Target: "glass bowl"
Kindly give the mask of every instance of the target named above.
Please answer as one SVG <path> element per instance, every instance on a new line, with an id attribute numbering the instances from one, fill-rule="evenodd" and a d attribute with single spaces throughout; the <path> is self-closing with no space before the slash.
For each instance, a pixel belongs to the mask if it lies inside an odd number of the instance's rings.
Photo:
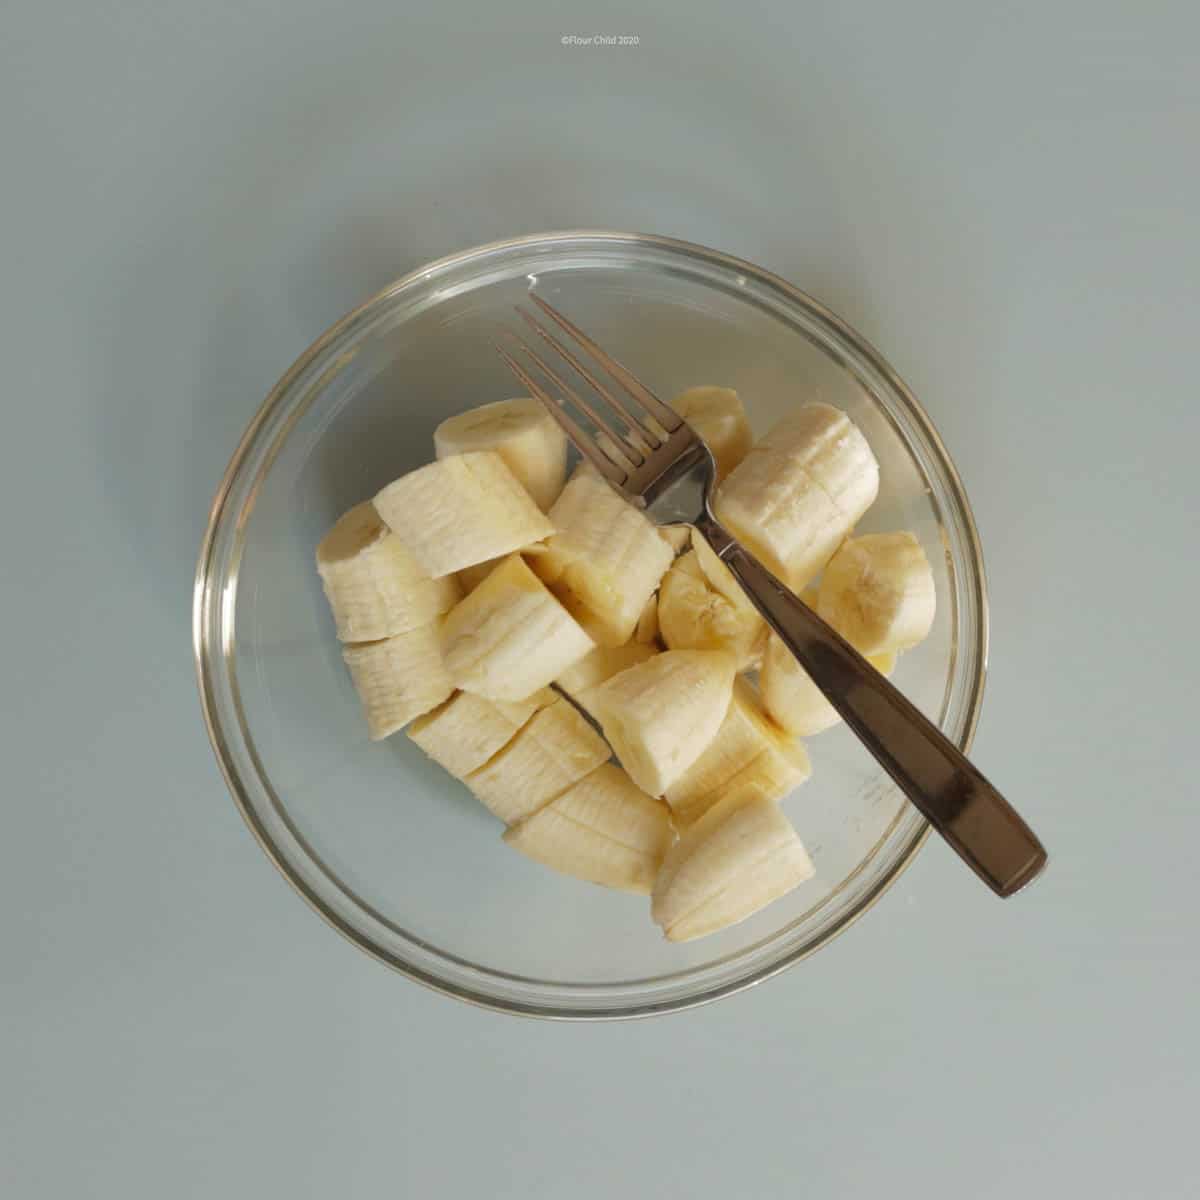
<path id="1" fill-rule="evenodd" d="M 282 378 L 249 426 L 215 497 L 195 581 L 194 644 L 203 710 L 215 753 L 244 818 L 270 858 L 314 909 L 358 946 L 400 972 L 449 995 L 507 1012 L 562 1018 L 621 1018 L 679 1010 L 737 991 L 800 961 L 849 925 L 880 896 L 922 845 L 928 826 L 843 725 L 809 740 L 814 776 L 783 803 L 816 863 L 816 877 L 751 919 L 709 938 L 682 945 L 667 943 L 649 919 L 647 900 L 558 876 L 502 846 L 499 823 L 401 733 L 380 744 L 369 742 L 313 564 L 314 547 L 338 514 L 432 456 L 432 431 L 448 415 L 517 391 L 492 345 L 532 282 L 662 397 L 709 382 L 737 388 L 758 434 L 795 405 L 815 396 L 847 411 L 864 432 L 881 464 L 881 493 L 859 530 L 910 529 L 920 538 L 934 567 L 939 611 L 930 638 L 901 659 L 893 679 L 961 748 L 968 748 L 979 711 L 986 663 L 986 586 L 977 532 L 959 478 L 927 416 L 881 356 L 837 317 L 777 276 L 721 253 L 662 237 L 602 232 L 569 232 L 513 239 L 444 258 L 399 280 L 325 333 Z"/>

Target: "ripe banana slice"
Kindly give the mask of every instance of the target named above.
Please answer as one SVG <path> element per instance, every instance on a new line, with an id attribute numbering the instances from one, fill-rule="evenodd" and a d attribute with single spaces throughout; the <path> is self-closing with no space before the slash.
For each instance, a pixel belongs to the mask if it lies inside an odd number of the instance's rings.
<path id="1" fill-rule="evenodd" d="M 462 779 L 485 764 L 507 744 L 537 711 L 557 701 L 557 696 L 551 689 L 545 688 L 521 702 L 492 702 L 468 692 L 460 692 L 434 710 L 419 717 L 408 727 L 407 734 L 427 755 L 458 779 Z"/>
<path id="2" fill-rule="evenodd" d="M 658 622 L 663 640 L 669 649 L 692 649 L 725 650 L 734 655 L 740 670 L 752 668 L 759 661 L 766 638 L 766 623 L 743 597 L 736 604 L 715 589 L 701 566 L 697 551 L 692 551 L 678 558 L 659 585 Z M 703 543 L 698 534 L 694 540 Z"/>
<path id="3" fill-rule="evenodd" d="M 446 669 L 460 688 L 494 700 L 521 700 L 543 687 L 594 647 L 592 640 L 532 572 L 520 555 L 511 555 L 449 613 L 442 626 L 442 643 Z"/>
<path id="4" fill-rule="evenodd" d="M 764 707 L 772 719 L 794 737 L 811 736 L 838 724 L 842 718 L 808 674 L 782 642 L 772 633 L 768 643 L 759 677 L 759 681 Z M 886 677 L 892 675 L 898 657 L 893 651 L 867 657 L 869 662 Z"/>
<path id="5" fill-rule="evenodd" d="M 422 466 L 388 485 L 373 500 L 379 514 L 422 567 L 435 578 L 505 555 L 548 537 L 555 529 L 498 454 L 491 450 L 461 454 Z"/>
<path id="6" fill-rule="evenodd" d="M 786 736 L 767 716 L 749 684 L 740 677 L 735 683 L 728 711 L 716 735 L 701 755 L 664 793 L 679 827 L 690 825 L 734 790 L 744 789 L 773 800 L 779 800 L 811 775 L 809 758 L 803 745 Z"/>
<path id="7" fill-rule="evenodd" d="M 722 651 L 668 650 L 623 671 L 588 691 L 588 705 L 626 770 L 641 788 L 652 795 L 661 795 L 700 757 L 716 734 L 729 708 L 737 662 L 731 654 Z"/>
<path id="8" fill-rule="evenodd" d="M 848 541 L 833 556 L 822 578 L 817 603 L 818 614 L 842 634 L 861 654 L 872 655 L 912 648 L 927 636 L 932 626 L 936 610 L 935 586 L 930 564 L 917 538 L 910 532 L 865 535 Z"/>
<path id="9" fill-rule="evenodd" d="M 720 486 L 715 497 L 715 514 L 777 577 L 797 593 L 820 572 L 878 494 L 879 466 L 862 434 L 843 412 L 824 404 L 808 404 L 777 423 Z"/>
<path id="10" fill-rule="evenodd" d="M 685 941 L 704 936 L 742 921 L 813 876 L 815 869 L 794 828 L 775 802 L 760 796 L 733 795 L 713 807 L 682 835 L 679 841 L 668 851 L 653 887 L 651 917 L 662 927 L 669 941 Z"/>
<path id="11" fill-rule="evenodd" d="M 456 573 L 456 578 L 461 587 L 461 594 L 469 594 L 499 565 L 509 556 L 505 555 L 498 558 L 490 559 L 463 569 Z M 521 548 L 520 553 L 527 561 L 545 551 L 545 545 L 542 541 Z"/>
<path id="12" fill-rule="evenodd" d="M 442 421 L 433 434 L 437 459 L 474 451 L 494 450 L 504 461 L 538 506 L 547 512 L 562 490 L 566 476 L 567 440 L 563 432 L 537 399 L 518 398 L 486 404 Z"/>
<path id="13" fill-rule="evenodd" d="M 647 661 L 659 652 L 657 647 L 632 641 L 618 647 L 598 646 L 558 676 L 554 682 L 578 705 L 589 711 L 588 697 L 591 689 L 631 666 Z"/>
<path id="14" fill-rule="evenodd" d="M 454 685 L 444 666 L 437 623 L 432 623 L 387 639 L 343 647 L 343 655 L 359 696 L 372 740 L 383 739 L 400 729 L 410 721 L 438 706 L 452 693 Z"/>
<path id="15" fill-rule="evenodd" d="M 674 558 L 671 548 L 648 519 L 611 489 L 595 471 L 585 465 L 576 470 L 548 515 L 558 531 L 548 540 L 546 552 L 531 561 L 534 569 L 598 643 L 614 646 L 626 643 L 634 633 L 640 614 Z"/>
<path id="16" fill-rule="evenodd" d="M 616 889 L 648 894 L 673 836 L 666 806 L 637 787 L 623 769 L 606 762 L 531 816 L 506 831 L 502 840 L 531 858 L 559 872 Z"/>
<path id="17" fill-rule="evenodd" d="M 568 702 L 561 699 L 537 712 L 512 740 L 482 767 L 467 775 L 464 781 L 473 794 L 496 816 L 507 824 L 514 824 L 530 816 L 610 758 L 610 749 L 581 714 Z"/>
<path id="18" fill-rule="evenodd" d="M 337 521 L 316 548 L 316 565 L 336 623 L 338 639 L 344 642 L 366 642 L 384 639 L 430 623 L 453 606 L 461 596 L 461 589 L 453 577 L 432 580 L 380 518 L 370 501 L 354 506 Z"/>
<path id="19" fill-rule="evenodd" d="M 660 630 L 658 614 L 658 595 L 654 594 L 648 599 L 637 624 L 634 637 L 635 644 L 654 645 L 657 641 Z"/>
<path id="20" fill-rule="evenodd" d="M 716 462 L 718 482 L 739 464 L 749 451 L 753 440 L 743 405 L 736 391 L 728 388 L 705 386 L 686 390 L 671 401 L 671 406 L 684 418 L 707 445 Z"/>
<path id="21" fill-rule="evenodd" d="M 673 524 L 658 526 L 659 535 L 671 546 L 674 555 L 683 554 L 690 546 L 692 531 L 691 527 L 687 525 Z"/>

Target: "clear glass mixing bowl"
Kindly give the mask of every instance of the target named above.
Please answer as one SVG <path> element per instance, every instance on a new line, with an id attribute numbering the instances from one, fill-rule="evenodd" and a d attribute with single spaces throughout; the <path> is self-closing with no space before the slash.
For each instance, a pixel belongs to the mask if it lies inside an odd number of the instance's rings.
<path id="1" fill-rule="evenodd" d="M 664 238 L 603 232 L 574 232 L 522 238 L 466 251 L 408 275 L 340 321 L 303 355 L 272 392 L 245 434 L 214 500 L 195 585 L 194 641 L 203 710 L 213 746 L 236 802 L 266 853 L 312 907 L 361 948 L 408 976 L 455 997 L 509 1012 L 564 1018 L 616 1018 L 668 1012 L 726 995 L 794 964 L 848 926 L 890 885 L 926 838 L 927 826 L 843 725 L 809 740 L 814 776 L 784 803 L 815 861 L 816 877 L 755 917 L 718 935 L 682 946 L 667 943 L 649 919 L 647 901 L 555 875 L 501 846 L 499 824 L 402 734 L 370 744 L 312 562 L 315 544 L 339 513 L 432 456 L 432 431 L 445 416 L 516 391 L 492 344 L 532 282 L 663 397 L 697 383 L 737 388 L 758 433 L 799 402 L 818 397 L 847 411 L 863 430 L 881 464 L 881 494 L 859 530 L 913 529 L 933 563 L 939 604 L 932 636 L 901 660 L 893 680 L 965 750 L 981 706 L 987 643 L 986 587 L 977 533 L 959 478 L 930 422 L 899 378 L 872 347 L 822 306 L 769 272 L 714 251 Z"/>

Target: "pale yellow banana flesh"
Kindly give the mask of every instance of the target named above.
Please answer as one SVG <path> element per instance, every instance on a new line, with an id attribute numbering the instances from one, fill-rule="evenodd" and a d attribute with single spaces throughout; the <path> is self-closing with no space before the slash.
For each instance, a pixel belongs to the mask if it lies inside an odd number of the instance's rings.
<path id="1" fill-rule="evenodd" d="M 739 678 L 735 683 L 732 699 L 725 717 L 717 733 L 694 763 L 664 793 L 680 828 L 692 824 L 715 804 L 736 790 L 778 801 L 810 777 L 811 767 L 806 750 L 770 720 L 747 681 Z"/>
<path id="2" fill-rule="evenodd" d="M 867 534 L 847 540 L 830 561 L 821 580 L 816 611 L 865 656 L 911 649 L 929 634 L 936 612 L 936 596 L 932 569 L 918 539 L 910 532 Z"/>
<path id="3" fill-rule="evenodd" d="M 674 557 L 672 549 L 646 517 L 611 489 L 595 471 L 584 465 L 576 470 L 548 515 L 558 531 L 547 541 L 546 552 L 531 561 L 534 569 L 598 643 L 619 646 L 632 637 L 645 606 Z"/>
<path id="4" fill-rule="evenodd" d="M 653 594 L 647 601 L 637 624 L 634 637 L 635 643 L 654 646 L 657 642 L 660 630 L 658 614 L 658 594 Z"/>
<path id="5" fill-rule="evenodd" d="M 511 555 L 446 615 L 441 632 L 445 665 L 456 686 L 493 700 L 521 700 L 543 687 L 592 649 L 595 644 L 533 573 L 520 555 Z"/>
<path id="6" fill-rule="evenodd" d="M 759 683 L 764 707 L 771 718 L 788 733 L 796 737 L 812 736 L 838 724 L 842 718 L 794 656 L 773 633 L 769 639 L 759 679 Z M 885 677 L 892 675 L 897 661 L 896 652 L 867 656 L 867 660 Z"/>
<path id="7" fill-rule="evenodd" d="M 561 873 L 627 892 L 649 893 L 672 837 L 666 805 L 637 788 L 626 772 L 609 762 L 600 766 L 542 808 L 505 832 L 503 841 L 529 857 Z"/>
<path id="8" fill-rule="evenodd" d="M 339 519 L 316 548 L 316 565 L 336 624 L 338 639 L 348 643 L 377 641 L 429 624 L 454 605 L 462 593 L 455 578 L 432 579 L 384 523 L 370 501 L 354 506 Z"/>
<path id="9" fill-rule="evenodd" d="M 514 824 L 528 818 L 611 757 L 609 748 L 587 721 L 569 702 L 561 699 L 537 712 L 509 743 L 484 765 L 466 776 L 464 781 L 473 794 L 496 816 L 507 824 Z"/>
<path id="10" fill-rule="evenodd" d="M 456 573 L 455 578 L 461 587 L 461 594 L 467 594 L 474 590 L 488 575 L 509 556 L 505 555 L 464 568 Z M 520 554 L 528 561 L 545 551 L 545 545 L 542 541 L 520 548 Z"/>
<path id="11" fill-rule="evenodd" d="M 493 702 L 468 692 L 459 692 L 437 708 L 413 721 L 406 733 L 426 754 L 456 778 L 461 779 L 483 766 L 506 746 L 536 712 L 558 700 L 551 689 L 543 689 L 527 700 L 518 702 Z"/>
<path id="12" fill-rule="evenodd" d="M 662 795 L 706 749 L 725 717 L 730 701 L 736 669 L 734 656 L 721 651 L 671 650 L 656 655 L 643 663 L 630 667 L 588 691 L 588 705 L 625 769 L 642 789 L 652 795 Z"/>
<path id="13" fill-rule="evenodd" d="M 662 639 L 669 649 L 725 650 L 734 655 L 740 670 L 751 669 L 760 660 L 767 633 L 765 622 L 747 601 L 733 602 L 715 589 L 700 565 L 697 551 L 691 551 L 677 559 L 665 576 L 660 587 L 658 603 L 658 623 Z"/>
<path id="14" fill-rule="evenodd" d="M 562 690 L 578 705 L 589 711 L 588 699 L 592 689 L 627 668 L 646 661 L 658 653 L 658 647 L 632 641 L 622 646 L 614 647 L 598 646 L 556 678 L 555 683 Z"/>
<path id="15" fill-rule="evenodd" d="M 743 405 L 736 391 L 728 388 L 709 386 L 691 388 L 679 394 L 670 403 L 707 445 L 715 460 L 718 480 L 723 479 L 743 460 L 751 448 L 753 438 Z"/>
<path id="16" fill-rule="evenodd" d="M 344 646 L 343 656 L 359 696 L 372 740 L 383 739 L 403 728 L 408 722 L 435 708 L 450 696 L 454 686 L 443 664 L 438 626 L 434 623 L 380 641 Z"/>
<path id="17" fill-rule="evenodd" d="M 437 459 L 474 451 L 493 450 L 500 456 L 539 508 L 547 512 L 559 495 L 565 482 L 567 459 L 567 440 L 560 427 L 536 398 L 516 398 L 483 405 L 442 421 L 433 434 Z"/>
<path id="18" fill-rule="evenodd" d="M 797 593 L 819 573 L 878 494 L 879 467 L 864 437 L 844 413 L 825 404 L 809 404 L 777 423 L 720 485 L 714 500 L 715 513 L 733 534 L 780 579 Z"/>
<path id="19" fill-rule="evenodd" d="M 653 888 L 651 914 L 670 941 L 684 941 L 711 934 L 745 919 L 813 876 L 815 869 L 794 828 L 775 802 L 761 797 L 734 795 L 714 806 L 686 831 L 667 853 Z"/>
<path id="20" fill-rule="evenodd" d="M 658 530 L 659 534 L 671 547 L 674 554 L 678 555 L 684 553 L 690 546 L 692 534 L 691 526 L 674 524 L 659 526 Z"/>
<path id="21" fill-rule="evenodd" d="M 551 536 L 555 528 L 531 498 L 498 453 L 489 450 L 461 454 L 430 463 L 394 481 L 377 494 L 373 503 L 386 523 L 430 576 L 437 578 L 507 554 Z"/>

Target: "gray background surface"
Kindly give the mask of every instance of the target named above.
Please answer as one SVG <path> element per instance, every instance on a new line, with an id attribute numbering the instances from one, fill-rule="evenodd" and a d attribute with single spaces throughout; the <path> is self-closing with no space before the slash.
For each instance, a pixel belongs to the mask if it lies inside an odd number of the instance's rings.
<path id="1" fill-rule="evenodd" d="M 6 1196 L 683 1196 L 1179 1197 L 1194 1194 L 1194 1113 L 1199 1108 L 1196 903 L 1197 309 L 1200 262 L 1196 6 L 1184 3 L 697 5 L 220 2 L 18 3 L 4 5 L 0 60 L 3 590 L 3 833 L 0 837 L 0 1190 Z M 992 674 L 975 756 L 1024 808 L 1052 850 L 1052 870 L 1030 894 L 1001 905 L 932 843 L 881 906 L 817 958 L 747 994 L 668 1020 L 584 1028 L 524 1022 L 459 1006 L 392 975 L 326 929 L 269 867 L 228 800 L 202 731 L 189 652 L 191 574 L 209 497 L 240 432 L 279 373 L 328 323 L 398 274 L 436 255 L 510 233 L 589 225 L 672 233 L 752 258 L 810 290 L 879 345 L 924 401 L 963 473 L 984 536 L 993 600 Z M 567 33 L 637 33 L 639 48 L 563 47 Z"/>

